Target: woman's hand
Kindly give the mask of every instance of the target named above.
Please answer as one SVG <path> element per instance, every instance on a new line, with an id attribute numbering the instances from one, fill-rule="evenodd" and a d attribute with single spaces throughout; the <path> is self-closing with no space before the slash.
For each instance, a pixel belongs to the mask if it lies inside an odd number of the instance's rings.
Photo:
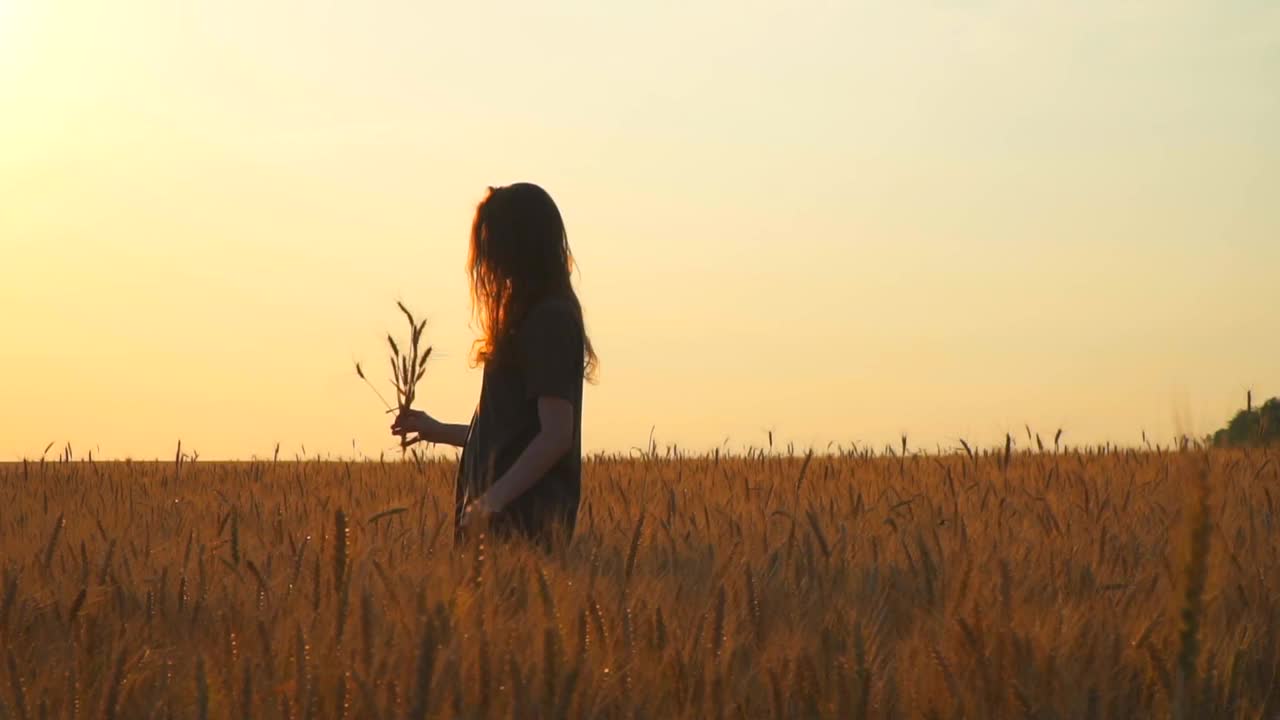
<path id="1" fill-rule="evenodd" d="M 391 426 L 391 433 L 399 437 L 404 448 L 419 442 L 426 442 L 463 447 L 468 437 L 469 426 L 441 422 L 424 412 L 407 408 L 398 414 Z M 415 433 L 415 437 L 408 436 Z"/>
<path id="2" fill-rule="evenodd" d="M 458 521 L 458 529 L 466 533 L 477 532 L 482 532 L 495 514 L 501 510 L 493 505 L 486 496 L 481 496 L 467 505 Z"/>
<path id="3" fill-rule="evenodd" d="M 407 408 L 398 414 L 391 426 L 392 434 L 401 437 L 402 445 L 407 446 L 419 442 L 439 442 L 442 432 L 443 424 L 424 412 Z M 408 437 L 410 433 L 417 434 L 413 439 Z"/>

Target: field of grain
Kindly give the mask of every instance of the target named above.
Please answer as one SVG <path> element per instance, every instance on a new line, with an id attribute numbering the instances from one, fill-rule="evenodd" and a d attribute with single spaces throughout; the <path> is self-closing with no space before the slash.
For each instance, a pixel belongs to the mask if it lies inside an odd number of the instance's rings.
<path id="1" fill-rule="evenodd" d="M 524 545 L 453 546 L 451 462 L 96 463 L 77 460 L 0 464 L 1 653 L 0 718 L 400 718 L 667 718 L 940 717 L 999 718 L 1274 717 L 1280 709 L 1276 683 L 1280 644 L 1280 554 L 1276 540 L 1279 451 L 1070 451 L 922 454 L 838 452 L 810 457 L 772 452 L 692 456 L 671 451 L 593 460 L 585 466 L 583 510 L 574 540 L 549 556 Z"/>

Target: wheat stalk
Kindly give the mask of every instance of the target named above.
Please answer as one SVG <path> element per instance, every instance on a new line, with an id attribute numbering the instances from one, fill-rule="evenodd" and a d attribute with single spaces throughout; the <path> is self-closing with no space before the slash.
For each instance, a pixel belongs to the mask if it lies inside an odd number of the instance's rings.
<path id="1" fill-rule="evenodd" d="M 391 367 L 391 378 L 397 402 L 393 407 L 369 380 L 359 362 L 355 363 L 356 374 L 375 394 L 389 413 L 394 412 L 403 413 L 411 409 L 416 397 L 416 387 L 425 375 L 426 365 L 433 351 L 432 345 L 422 346 L 426 320 L 417 320 L 409 309 L 401 302 L 397 301 L 397 306 L 409 324 L 409 340 L 405 351 L 389 332 L 386 339 L 390 350 L 389 363 Z M 402 452 L 415 442 L 406 435 L 401 436 Z"/>
<path id="2" fill-rule="evenodd" d="M 1207 466 L 1199 474 L 1199 485 L 1190 520 L 1190 539 L 1186 566 L 1184 571 L 1185 585 L 1181 616 L 1175 692 L 1174 717 L 1179 719 L 1198 716 L 1197 702 L 1198 698 L 1196 668 L 1200 645 L 1199 635 L 1203 621 L 1204 602 L 1203 597 L 1206 586 L 1211 528 L 1209 470 Z"/>

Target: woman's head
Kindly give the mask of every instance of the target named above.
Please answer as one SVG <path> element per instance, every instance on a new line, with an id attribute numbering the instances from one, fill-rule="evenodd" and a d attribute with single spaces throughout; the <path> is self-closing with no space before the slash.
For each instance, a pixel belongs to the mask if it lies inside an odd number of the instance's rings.
<path id="1" fill-rule="evenodd" d="M 484 363 L 503 353 L 505 343 L 528 309 L 544 298 L 558 296 L 570 300 L 581 310 L 571 284 L 571 275 L 574 264 L 561 214 L 550 195 L 538 185 L 518 183 L 491 189 L 477 207 L 472 227 L 468 265 L 474 311 L 481 326 L 482 337 L 476 343 L 475 361 Z M 584 373 L 589 377 L 594 373 L 596 358 L 584 330 Z"/>

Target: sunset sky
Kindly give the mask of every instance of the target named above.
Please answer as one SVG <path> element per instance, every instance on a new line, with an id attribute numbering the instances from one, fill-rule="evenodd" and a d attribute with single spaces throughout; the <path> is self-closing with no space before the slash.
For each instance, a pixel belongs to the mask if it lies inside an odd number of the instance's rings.
<path id="1" fill-rule="evenodd" d="M 586 392 L 584 448 L 624 450 L 656 438 L 694 448 L 782 442 L 884 444 L 906 431 L 917 448 L 1024 436 L 1023 425 L 1080 444 L 1210 432 L 1242 405 L 1247 387 L 1260 397 L 1280 394 L 1280 4 L 1268 0 L 1017 2 L 737 2 L 341 3 L 0 0 L 0 460 L 38 456 L 50 441 L 101 457 L 171 457 L 176 441 L 210 459 L 299 452 L 375 456 L 394 447 L 379 402 L 353 374 L 355 359 L 384 379 L 384 332 L 402 332 L 395 299 L 429 317 L 428 336 L 438 351 L 420 393 L 427 411 L 463 423 L 478 398 L 464 261 L 471 213 L 487 186 L 526 180 L 544 185 L 560 204 L 581 269 L 579 289 L 601 361 L 601 383 Z"/>

